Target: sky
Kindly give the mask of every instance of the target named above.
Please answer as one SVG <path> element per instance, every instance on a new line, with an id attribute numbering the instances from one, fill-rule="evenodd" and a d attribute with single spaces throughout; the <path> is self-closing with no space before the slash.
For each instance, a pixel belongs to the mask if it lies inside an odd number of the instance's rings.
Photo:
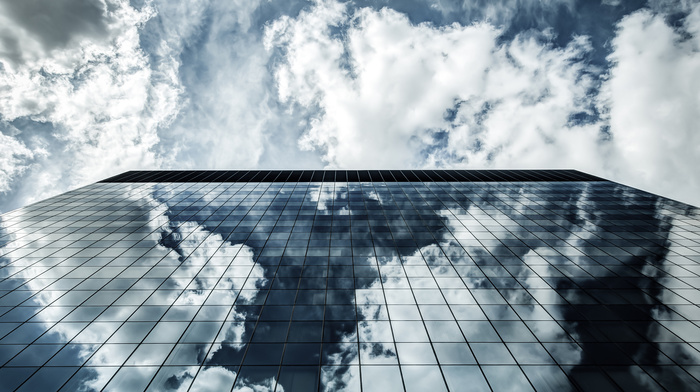
<path id="1" fill-rule="evenodd" d="M 695 170 L 700 150 L 700 1 L 636 0 L 407 0 L 309 1 L 287 0 L 0 0 L 0 213 L 133 169 L 380 169 L 423 168 L 576 169 L 694 205 L 700 205 L 700 171 Z"/>

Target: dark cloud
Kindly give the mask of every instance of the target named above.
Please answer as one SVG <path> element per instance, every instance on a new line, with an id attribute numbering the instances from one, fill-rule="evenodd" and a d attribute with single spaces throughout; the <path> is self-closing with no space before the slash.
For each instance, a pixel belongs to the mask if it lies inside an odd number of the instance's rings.
<path id="1" fill-rule="evenodd" d="M 98 0 L 0 0 L 0 9 L 20 27 L 24 29 L 41 43 L 46 51 L 64 47 L 76 36 L 93 37 L 100 38 L 106 36 L 108 23 L 107 6 Z"/>

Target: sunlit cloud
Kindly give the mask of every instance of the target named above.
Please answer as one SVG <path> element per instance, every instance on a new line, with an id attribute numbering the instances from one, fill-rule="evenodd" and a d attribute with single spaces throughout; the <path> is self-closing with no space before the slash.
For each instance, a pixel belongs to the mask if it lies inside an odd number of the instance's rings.
<path id="1" fill-rule="evenodd" d="M 0 210 L 5 211 L 131 169 L 214 169 L 304 167 L 375 168 L 552 168 L 571 167 L 698 205 L 700 182 L 693 168 L 699 142 L 694 128 L 700 104 L 697 96 L 700 8 L 697 1 L 655 1 L 632 5 L 620 1 L 580 2 L 572 0 L 527 1 L 399 2 L 281 1 L 234 1 L 199 0 L 180 4 L 158 0 L 130 2 L 124 0 L 0 2 L 0 193 Z"/>

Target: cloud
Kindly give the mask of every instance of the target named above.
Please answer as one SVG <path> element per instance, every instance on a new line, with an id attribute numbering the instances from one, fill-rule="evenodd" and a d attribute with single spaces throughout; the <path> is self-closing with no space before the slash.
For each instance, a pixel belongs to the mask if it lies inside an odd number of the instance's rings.
<path id="1" fill-rule="evenodd" d="M 252 37 L 250 15 L 257 6 L 259 1 L 243 1 L 224 3 L 200 1 L 191 4 L 157 3 L 161 24 L 147 26 L 153 40 L 158 43 L 164 42 L 176 50 L 164 52 L 166 56 L 177 55 L 180 60 L 180 78 L 187 89 L 188 101 L 179 119 L 164 135 L 164 144 L 160 149 L 170 165 L 182 167 L 216 167 L 251 166 L 258 162 L 262 149 L 262 125 L 269 116 L 255 111 L 255 105 L 264 110 L 264 85 L 266 54 Z M 166 147 L 175 153 L 163 151 Z"/>
<path id="2" fill-rule="evenodd" d="M 432 7 L 439 10 L 446 17 L 456 17 L 461 20 L 472 21 L 485 21 L 497 26 L 507 27 L 515 23 L 522 23 L 529 26 L 549 27 L 552 20 L 556 19 L 563 12 L 574 13 L 577 4 L 575 0 L 484 0 L 453 2 L 442 0 L 433 1 Z"/>
<path id="3" fill-rule="evenodd" d="M 320 0 L 300 11 L 304 3 L 198 0 L 180 4 L 161 0 L 131 3 L 125 0 L 0 0 L 0 201 L 5 211 L 129 169 L 332 167 L 375 168 L 436 167 L 474 168 L 528 168 L 573 167 L 699 205 L 700 181 L 692 171 L 699 141 L 693 129 L 699 100 L 696 94 L 699 19 L 697 2 L 656 0 L 621 20 L 607 47 L 610 69 L 599 68 L 601 31 L 592 31 L 590 36 L 561 35 L 548 25 L 573 18 L 576 8 L 571 0 L 517 2 L 518 14 L 513 14 L 514 1 L 452 3 L 442 1 L 402 7 L 406 14 L 389 8 L 352 8 L 354 4 Z M 414 22 L 434 18 L 436 24 Z M 630 9 L 622 3 L 614 12 Z"/>
<path id="4" fill-rule="evenodd" d="M 266 166 L 283 167 L 293 161 L 300 165 L 318 165 L 316 158 L 295 148 L 295 141 L 298 135 L 295 118 L 284 113 L 276 99 L 273 79 L 268 68 L 270 53 L 262 46 L 262 9 L 282 7 L 278 4 L 261 2 L 257 0 L 241 0 L 229 2 L 205 1 L 178 3 L 158 1 L 155 6 L 158 11 L 157 23 L 148 23 L 144 33 L 148 41 L 173 48 L 157 58 L 177 57 L 179 61 L 179 78 L 188 98 L 176 120 L 162 136 L 162 142 L 158 149 L 166 167 L 224 169 Z"/>
<path id="5" fill-rule="evenodd" d="M 348 11 L 340 3 L 324 2 L 295 19 L 283 18 L 268 27 L 268 48 L 281 50 L 286 55 L 275 71 L 280 99 L 310 112 L 310 125 L 300 142 L 301 148 L 321 150 L 330 167 L 406 167 L 463 165 L 480 166 L 541 166 L 558 158 L 562 164 L 594 166 L 579 149 L 596 150 L 598 128 L 588 125 L 571 124 L 571 115 L 588 112 L 592 103 L 586 94 L 594 84 L 585 73 L 585 63 L 578 62 L 588 48 L 585 38 L 576 39 L 565 49 L 554 49 L 534 35 L 522 35 L 502 46 L 498 42 L 501 31 L 488 24 L 458 25 L 435 27 L 429 24 L 412 25 L 406 16 L 389 9 Z M 347 27 L 347 33 L 334 35 L 333 31 Z M 540 154 L 532 153 L 541 146 Z"/>
<path id="6" fill-rule="evenodd" d="M 169 264 L 178 271 L 165 279 L 156 291 L 147 296 L 150 301 L 169 305 L 170 312 L 176 312 L 181 305 L 200 304 L 212 299 L 211 288 L 216 282 L 221 303 L 233 303 L 237 297 L 250 300 L 258 294 L 257 290 L 241 290 L 243 281 L 227 276 L 212 280 L 198 275 L 204 265 L 216 258 L 231 260 L 239 268 L 251 268 L 245 280 L 254 287 L 265 283 L 263 266 L 254 263 L 254 250 L 247 245 L 230 243 L 219 233 L 209 231 L 201 224 L 203 216 L 170 217 L 175 202 L 166 201 L 172 193 L 137 186 L 125 189 L 121 202 L 132 203 L 137 199 L 141 208 L 140 213 L 145 213 L 144 225 L 131 233 L 151 245 L 149 255 L 159 254 L 165 264 Z M 188 322 L 159 324 L 152 330 L 142 330 L 143 336 L 126 324 L 95 322 L 86 329 L 84 323 L 58 322 L 68 313 L 59 300 L 60 292 L 43 289 L 47 279 L 54 280 L 64 276 L 58 269 L 51 269 L 50 263 L 56 262 L 57 257 L 49 257 L 30 267 L 14 265 L 20 256 L 5 252 L 7 266 L 0 270 L 0 277 L 12 276 L 16 279 L 27 279 L 26 287 L 36 293 L 28 303 L 45 309 L 35 317 L 36 327 L 47 330 L 43 338 L 52 342 L 72 342 L 72 353 L 81 361 L 89 360 L 89 366 L 96 366 L 87 373 L 80 373 L 71 381 L 74 387 L 101 389 L 112 377 L 116 369 L 109 366 L 118 366 L 128 359 L 135 362 L 134 351 L 138 342 L 145 338 L 150 343 L 179 338 L 182 333 L 188 334 Z M 198 372 L 196 367 L 164 366 L 153 382 L 154 388 L 168 389 L 176 383 L 179 390 L 212 391 L 231 389 L 237 373 L 223 367 L 208 365 Z M 197 341 L 214 341 L 220 333 L 232 341 L 241 341 L 245 330 L 239 323 L 225 323 L 221 320 L 220 328 L 196 329 Z M 154 367 L 130 368 L 135 372 L 122 375 L 128 382 L 112 382 L 106 389 L 117 391 L 128 391 L 142 388 L 153 375 Z M 14 232 L 9 236 L 18 247 L 30 252 L 48 246 L 50 240 L 31 241 L 26 229 L 9 229 L 11 223 L 4 221 L 0 224 L 0 231 Z M 255 382 L 240 379 L 236 391 L 272 391 L 276 380 L 269 378 Z M 198 348 L 179 352 L 181 360 L 187 357 L 195 364 L 201 349 L 205 354 L 208 344 Z M 173 227 L 182 235 L 176 245 L 166 246 L 162 240 L 163 233 L 172 234 Z M 125 321 L 135 309 L 129 306 L 118 307 L 121 314 L 114 313 L 112 317 L 122 317 Z M 247 315 L 235 306 L 230 311 L 229 320 L 243 320 Z M 209 202 L 214 196 L 205 190 L 194 194 Z M 19 209 L 12 215 L 19 220 L 25 220 L 26 209 Z M 105 249 L 91 246 L 83 250 L 97 255 Z M 211 349 L 208 360 L 223 346 L 218 341 Z M 166 351 L 162 351 L 158 361 L 164 361 L 171 350 L 168 346 Z M 137 290 L 129 290 L 125 296 L 134 295 L 141 298 Z M 112 344 L 116 335 L 124 344 Z M 189 381 L 196 376 L 191 388 Z M 32 279 L 40 274 L 42 279 Z M 117 217 L 120 211 L 112 211 Z M 157 323 L 152 322 L 149 329 Z"/>
<path id="7" fill-rule="evenodd" d="M 270 55 L 261 44 L 264 9 L 274 15 L 279 5 L 262 4 L 258 0 L 227 2 L 200 0 L 180 4 L 156 0 L 133 5 L 124 0 L 60 0 L 61 10 L 49 16 L 58 5 L 46 1 L 0 4 L 0 73 L 0 131 L 3 135 L 3 152 L 2 192 L 0 199 L 5 211 L 130 169 L 191 168 L 229 169 L 233 168 L 284 167 L 291 161 L 303 166 L 320 166 L 314 154 L 296 149 L 299 118 L 284 113 L 272 91 L 273 79 L 268 69 Z M 35 21 L 52 17 L 48 27 Z M 47 35 L 46 28 L 55 30 L 56 37 Z"/>
<path id="8" fill-rule="evenodd" d="M 56 49 L 64 48 L 79 38 L 102 39 L 107 37 L 109 28 L 108 11 L 110 4 L 104 1 L 96 0 L 28 0 L 22 1 L 0 0 L 0 9 L 4 28 L 0 29 L 0 40 L 3 49 L 1 53 L 18 63 L 35 58 L 39 51 L 47 52 Z"/>
<path id="9" fill-rule="evenodd" d="M 30 162 L 34 157 L 36 153 L 41 153 L 41 151 L 33 151 L 25 146 L 22 142 L 10 136 L 0 133 L 0 192 L 9 192 L 12 181 L 14 177 L 20 175 L 29 168 Z"/>
<path id="10" fill-rule="evenodd" d="M 700 34 L 700 6 L 695 6 L 692 11 L 682 22 L 680 28 L 675 29 L 666 22 L 663 14 L 656 14 L 649 11 L 640 11 L 627 16 L 619 23 L 617 35 L 611 42 L 614 49 L 609 58 L 613 65 L 600 97 L 601 102 L 607 110 L 607 116 L 615 143 L 614 166 L 618 178 L 636 186 L 666 194 L 674 198 L 700 205 L 700 180 L 696 169 L 697 159 L 700 154 L 700 133 L 697 126 L 700 116 Z"/>
<path id="11" fill-rule="evenodd" d="M 487 23 L 438 27 L 428 23 L 412 24 L 405 15 L 390 9 L 348 9 L 346 5 L 333 1 L 321 1 L 295 18 L 283 17 L 266 26 L 266 46 L 280 57 L 275 66 L 278 97 L 291 111 L 306 116 L 305 132 L 299 141 L 299 148 L 318 151 L 329 167 L 386 168 L 410 167 L 509 168 L 571 167 L 700 205 L 698 178 L 692 171 L 700 140 L 693 127 L 699 113 L 697 92 L 699 12 L 696 7 L 677 30 L 660 14 L 644 10 L 633 13 L 619 23 L 609 59 L 612 65 L 610 72 L 588 63 L 592 49 L 586 36 L 575 37 L 564 47 L 557 47 L 550 32 L 526 31 L 504 40 L 503 31 Z"/>
<path id="12" fill-rule="evenodd" d="M 178 110 L 180 93 L 176 76 L 151 69 L 148 56 L 141 50 L 139 30 L 153 15 L 153 9 L 148 7 L 137 10 L 124 1 L 114 0 L 99 2 L 81 0 L 64 1 L 58 3 L 42 1 L 11 2 L 0 5 L 6 33 L 12 31 L 13 37 L 4 36 L 2 42 L 16 41 L 19 52 L 9 53 L 7 49 L 0 51 L 0 128 L 5 145 L 25 146 L 4 160 L 10 164 L 4 167 L 4 192 L 11 188 L 15 194 L 8 196 L 10 208 L 115 174 L 130 168 L 160 166 L 160 159 L 153 149 L 159 141 L 158 130 L 171 122 Z M 42 25 L 41 20 L 49 18 L 51 23 Z M 56 6 L 62 10 L 52 15 Z"/>

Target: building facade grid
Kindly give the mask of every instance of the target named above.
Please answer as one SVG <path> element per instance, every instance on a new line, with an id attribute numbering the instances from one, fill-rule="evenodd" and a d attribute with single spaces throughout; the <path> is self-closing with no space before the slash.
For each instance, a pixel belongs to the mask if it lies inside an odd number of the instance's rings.
<path id="1" fill-rule="evenodd" d="M 333 181 L 286 181 L 317 178 L 315 172 L 177 172 L 131 172 L 2 215 L 0 234 L 0 390 L 131 391 L 404 391 L 503 391 L 698 390 L 700 386 L 700 308 L 700 222 L 694 207 L 581 173 L 578 177 L 541 171 L 499 182 L 493 173 L 473 174 L 472 181 L 445 181 L 455 173 L 432 171 L 438 180 L 413 181 L 409 175 L 390 181 L 350 181 L 333 171 Z M 178 182 L 145 182 L 172 177 Z"/>

